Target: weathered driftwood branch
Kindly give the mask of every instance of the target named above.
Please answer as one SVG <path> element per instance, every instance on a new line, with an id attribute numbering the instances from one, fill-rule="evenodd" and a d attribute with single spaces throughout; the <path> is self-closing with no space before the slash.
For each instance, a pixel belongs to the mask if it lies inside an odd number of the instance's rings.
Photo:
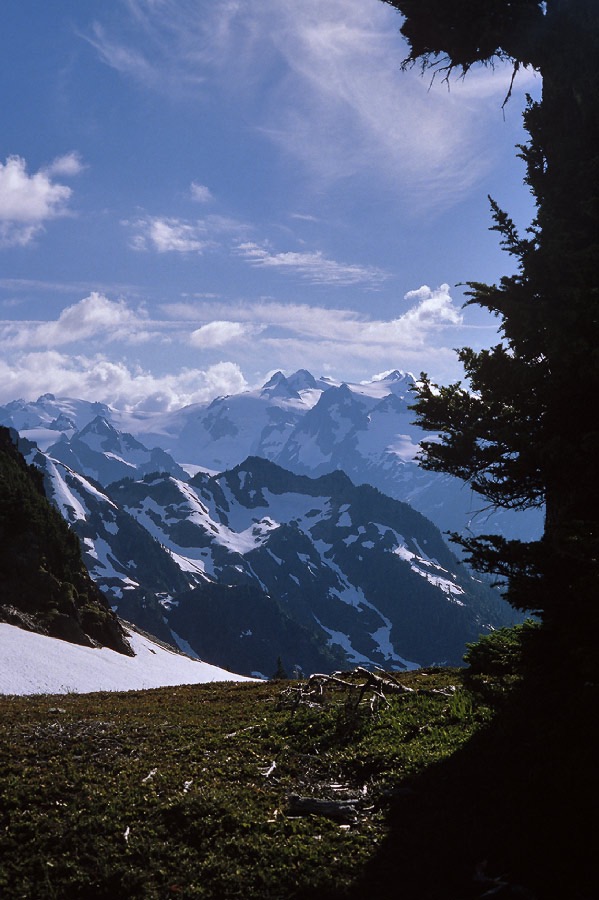
<path id="1" fill-rule="evenodd" d="M 320 799 L 309 797 L 302 797 L 296 794 L 290 794 L 287 799 L 288 805 L 287 811 L 289 815 L 307 815 L 314 814 L 347 822 L 356 822 L 358 815 L 356 805 L 359 799 L 334 800 Z"/>
<path id="2" fill-rule="evenodd" d="M 377 685 L 383 690 L 394 693 L 409 694 L 415 693 L 415 689 L 403 685 L 390 675 L 379 676 L 375 673 L 358 666 L 356 671 L 366 676 L 369 684 Z"/>
<path id="3" fill-rule="evenodd" d="M 345 694 L 347 703 L 357 708 L 363 700 L 367 699 L 373 712 L 382 703 L 389 705 L 386 694 L 409 695 L 417 692 L 402 684 L 388 674 L 380 675 L 358 666 L 353 672 L 336 672 L 331 674 L 315 673 L 310 675 L 305 685 L 291 686 L 282 691 L 281 699 L 289 702 L 294 710 L 301 704 L 318 707 L 335 692 Z M 358 682 L 350 679 L 357 675 L 365 679 Z"/>

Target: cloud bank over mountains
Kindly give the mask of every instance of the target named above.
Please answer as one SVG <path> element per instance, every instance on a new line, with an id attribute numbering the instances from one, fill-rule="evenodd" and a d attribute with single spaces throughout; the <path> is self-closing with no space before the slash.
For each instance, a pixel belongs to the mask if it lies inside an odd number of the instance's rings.
<path id="1" fill-rule="evenodd" d="M 496 280 L 505 271 L 494 262 L 500 251 L 488 228 L 487 194 L 506 187 L 505 156 L 522 137 L 517 106 L 533 80 L 520 72 L 509 110 L 500 109 L 511 78 L 508 69 L 472 71 L 465 81 L 427 80 L 416 70 L 400 71 L 407 47 L 399 34 L 400 16 L 379 0 L 304 0 L 300 4 L 278 0 L 116 0 L 111 4 L 43 4 L 32 18 L 28 2 L 7 7 L 5 60 L 0 79 L 6 97 L 18 84 L 22 110 L 6 109 L 0 172 L 0 401 L 46 393 L 85 395 L 105 402 L 168 409 L 265 383 L 271 372 L 303 369 L 355 382 L 395 367 L 428 372 L 438 381 L 454 380 L 463 374 L 452 348 L 468 345 L 478 349 L 497 341 L 496 320 L 470 307 L 462 311 L 461 291 L 447 285 Z"/>
<path id="2" fill-rule="evenodd" d="M 395 317 L 383 320 L 343 308 L 333 309 L 300 304 L 284 305 L 269 301 L 230 307 L 219 302 L 164 304 L 159 314 L 150 316 L 144 305 L 135 305 L 123 299 L 114 300 L 95 292 L 62 310 L 56 319 L 48 321 L 5 321 L 0 324 L 0 403 L 19 397 L 30 398 L 48 391 L 61 395 L 78 395 L 127 407 L 148 404 L 172 408 L 245 389 L 254 375 L 249 366 L 257 357 L 264 361 L 256 380 L 262 380 L 274 368 L 304 367 L 340 370 L 347 355 L 362 361 L 364 369 L 380 368 L 391 356 L 416 369 L 437 352 L 431 343 L 439 332 L 463 325 L 462 311 L 453 302 L 448 284 L 435 289 L 424 286 L 407 294 Z M 160 369 L 159 356 L 164 355 L 164 365 Z M 137 354 L 139 362 L 130 361 Z"/>

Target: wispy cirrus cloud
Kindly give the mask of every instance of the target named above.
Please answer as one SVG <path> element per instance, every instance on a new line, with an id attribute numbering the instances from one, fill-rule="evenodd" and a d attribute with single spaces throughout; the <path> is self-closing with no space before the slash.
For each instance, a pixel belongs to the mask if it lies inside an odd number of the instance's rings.
<path id="1" fill-rule="evenodd" d="M 217 4 L 187 0 L 126 0 L 127 17 L 114 29 L 98 22 L 89 38 L 106 64 L 154 90 L 195 93 L 198 98 L 218 95 L 224 105 L 250 107 L 256 131 L 278 146 L 285 157 L 298 163 L 320 185 L 351 177 L 363 182 L 364 189 L 379 181 L 413 206 L 443 208 L 458 200 L 488 171 L 496 152 L 494 139 L 480 121 L 501 120 L 500 107 L 509 85 L 510 67 L 472 71 L 464 83 L 456 82 L 449 93 L 445 85 L 421 78 L 417 71 L 400 72 L 400 62 L 408 50 L 399 35 L 400 18 L 394 10 L 377 0 L 305 0 L 301 3 L 286 3 L 279 0 L 223 0 Z M 516 88 L 530 90 L 531 74 L 521 73 Z"/>
<path id="2" fill-rule="evenodd" d="M 131 245 L 136 251 L 154 251 L 160 253 L 201 254 L 220 247 L 224 239 L 234 235 L 241 235 L 249 231 L 248 226 L 231 218 L 214 214 L 203 219 L 189 220 L 166 216 L 145 216 L 132 221 L 126 220 L 122 223 L 132 231 Z"/>
<path id="3" fill-rule="evenodd" d="M 359 284 L 375 286 L 389 278 L 389 274 L 375 267 L 356 264 L 341 263 L 326 257 L 321 251 L 309 252 L 273 252 L 267 246 L 251 242 L 238 244 L 237 253 L 253 266 L 278 270 L 283 273 L 295 274 L 316 284 L 345 286 Z"/>
<path id="4" fill-rule="evenodd" d="M 390 319 L 377 318 L 350 309 L 325 307 L 308 304 L 284 304 L 273 301 L 230 303 L 205 301 L 198 305 L 186 302 L 162 305 L 161 309 L 166 318 L 190 323 L 199 318 L 246 325 L 260 330 L 259 340 L 268 341 L 270 345 L 291 340 L 303 342 L 306 348 L 319 342 L 329 342 L 334 334 L 334 344 L 340 348 L 347 344 L 364 347 L 366 354 L 371 347 L 395 348 L 399 351 L 416 347 L 420 350 L 427 345 L 431 336 L 447 329 L 460 328 L 464 323 L 463 311 L 454 303 L 449 285 L 443 284 L 435 289 L 425 285 L 404 295 L 405 310 Z"/>
<path id="5" fill-rule="evenodd" d="M 237 220 L 215 214 L 201 219 L 191 221 L 175 217 L 159 216 L 147 216 L 122 223 L 132 231 L 130 246 L 137 251 L 151 251 L 159 253 L 193 254 L 202 255 L 210 251 L 221 250 L 240 258 L 253 267 L 275 270 L 284 275 L 300 277 L 314 284 L 337 286 L 363 285 L 373 288 L 390 278 L 390 274 L 377 267 L 337 261 L 328 257 L 321 251 L 274 251 L 266 240 L 261 243 L 239 239 L 249 235 L 255 228 Z"/>
<path id="6" fill-rule="evenodd" d="M 92 342 L 134 344 L 167 342 L 208 350 L 231 344 L 239 345 L 251 338 L 253 350 L 264 344 L 272 347 L 293 340 L 308 348 L 319 343 L 327 345 L 332 339 L 339 349 L 346 345 L 363 348 L 358 355 L 366 355 L 375 347 L 400 350 L 426 347 L 432 335 L 447 329 L 459 328 L 463 323 L 463 312 L 454 304 L 448 284 L 432 289 L 426 285 L 405 295 L 406 310 L 391 318 L 381 319 L 348 309 L 302 304 L 282 304 L 275 301 L 259 301 L 238 303 L 203 300 L 199 303 L 163 304 L 151 319 L 143 306 L 134 306 L 123 299 L 111 300 L 98 291 L 63 309 L 56 318 L 42 322 L 20 320 L 0 322 L 0 347 L 6 351 L 38 348 L 53 349 Z"/>
<path id="7" fill-rule="evenodd" d="M 71 153 L 56 159 L 46 167 L 30 174 L 25 159 L 17 155 L 9 156 L 4 163 L 0 162 L 0 246 L 24 246 L 32 242 L 37 235 L 44 229 L 44 224 L 50 220 L 67 214 L 69 201 L 72 195 L 72 188 L 56 181 L 55 177 L 77 175 L 83 166 L 77 153 Z"/>

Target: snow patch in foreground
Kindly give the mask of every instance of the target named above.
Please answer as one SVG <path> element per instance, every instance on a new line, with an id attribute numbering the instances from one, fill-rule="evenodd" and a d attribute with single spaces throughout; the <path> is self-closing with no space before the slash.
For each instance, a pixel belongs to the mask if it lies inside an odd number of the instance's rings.
<path id="1" fill-rule="evenodd" d="M 218 681 L 247 681 L 252 679 L 234 674 L 216 666 L 175 653 L 157 644 L 133 630 L 127 629 L 127 637 L 136 656 L 128 657 L 107 648 L 89 648 L 24 630 L 12 625 L 0 623 L 0 694 L 20 695 L 46 693 L 88 693 L 98 691 L 123 691 Z"/>

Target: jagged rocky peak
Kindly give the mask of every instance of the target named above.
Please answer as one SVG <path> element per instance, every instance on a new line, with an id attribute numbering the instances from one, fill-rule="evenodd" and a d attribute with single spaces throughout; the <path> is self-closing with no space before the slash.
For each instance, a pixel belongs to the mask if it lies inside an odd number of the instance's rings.
<path id="1" fill-rule="evenodd" d="M 71 417 L 66 414 L 61 412 L 48 426 L 49 429 L 61 432 L 72 431 L 76 431 L 76 423 Z"/>
<path id="2" fill-rule="evenodd" d="M 277 396 L 296 399 L 301 399 L 299 393 L 293 388 L 288 380 L 281 371 L 277 371 L 262 388 L 262 394 L 267 394 L 273 397 Z"/>
<path id="3" fill-rule="evenodd" d="M 128 449 L 135 450 L 146 450 L 143 444 L 127 432 L 119 432 L 109 423 L 105 417 L 101 415 L 97 415 L 76 435 L 77 439 L 86 443 L 90 443 L 90 437 L 99 438 L 102 449 L 107 450 L 125 445 Z"/>
<path id="4" fill-rule="evenodd" d="M 411 373 L 406 371 L 395 369 L 390 372 L 382 373 L 374 377 L 371 383 L 376 384 L 376 383 L 383 384 L 394 394 L 408 395 L 412 390 L 417 381 L 416 377 Z"/>
<path id="5" fill-rule="evenodd" d="M 262 490 L 266 489 L 274 494 L 280 494 L 293 492 L 310 496 L 333 495 L 353 486 L 350 478 L 341 470 L 336 470 L 316 478 L 290 472 L 273 462 L 257 456 L 250 456 L 242 463 L 231 470 L 216 476 L 217 480 L 227 483 L 233 490 L 236 497 L 251 498 L 252 505 L 256 505 L 257 500 L 264 500 Z"/>
<path id="6" fill-rule="evenodd" d="M 91 433 L 101 435 L 101 434 L 110 435 L 116 435 L 117 433 L 116 429 L 108 422 L 104 416 L 100 415 L 96 415 L 80 432 L 80 435 Z"/>
<path id="7" fill-rule="evenodd" d="M 361 420 L 365 414 L 365 408 L 361 398 L 352 391 L 345 382 L 336 387 L 332 387 L 322 393 L 312 412 L 321 414 L 331 415 L 332 411 L 342 412 L 344 417 L 357 418 Z"/>
<path id="8" fill-rule="evenodd" d="M 317 389 L 318 385 L 315 379 L 309 371 L 305 369 L 299 369 L 287 378 L 287 381 L 293 390 L 297 391 Z"/>
<path id="9" fill-rule="evenodd" d="M 266 391 L 272 395 L 274 391 L 281 394 L 286 392 L 288 396 L 299 397 L 302 391 L 321 390 L 329 385 L 315 379 L 313 375 L 306 369 L 300 369 L 287 377 L 279 370 L 263 385 L 262 392 Z"/>
<path id="10" fill-rule="evenodd" d="M 101 415 L 97 415 L 88 423 L 74 436 L 77 441 L 85 443 L 99 450 L 107 451 L 111 449 L 115 449 L 119 446 L 120 440 L 119 432 Z"/>

